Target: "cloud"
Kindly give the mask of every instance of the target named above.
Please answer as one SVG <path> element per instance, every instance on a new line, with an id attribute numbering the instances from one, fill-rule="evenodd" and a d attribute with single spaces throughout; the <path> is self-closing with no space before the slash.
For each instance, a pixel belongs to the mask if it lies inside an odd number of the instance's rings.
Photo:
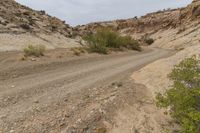
<path id="1" fill-rule="evenodd" d="M 185 6 L 193 1 L 191 0 L 122 0 L 70 0 L 16 0 L 20 3 L 28 6 L 34 9 L 39 10 L 44 10 L 51 15 L 56 16 L 63 20 L 66 20 L 66 22 L 72 25 L 85 24 L 91 22 L 98 21 L 113 20 L 113 19 L 130 18 L 136 16 L 140 16 L 146 14 L 146 13 L 155 11 L 166 8 L 175 8 Z"/>

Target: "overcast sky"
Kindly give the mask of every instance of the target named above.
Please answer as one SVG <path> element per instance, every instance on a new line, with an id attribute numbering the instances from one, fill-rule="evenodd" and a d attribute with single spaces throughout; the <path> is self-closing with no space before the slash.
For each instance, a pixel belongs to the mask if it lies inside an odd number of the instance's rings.
<path id="1" fill-rule="evenodd" d="M 118 19 L 127 18 L 132 18 L 135 16 L 140 16 L 145 14 L 151 12 L 166 8 L 174 8 L 186 6 L 187 4 L 191 3 L 192 0 L 15 0 L 22 4 L 30 7 L 37 10 L 44 10 L 49 14 L 57 17 L 63 20 L 66 20 L 66 23 L 70 24 L 74 26 L 80 24 L 84 24 L 97 21 L 101 21 Z"/>

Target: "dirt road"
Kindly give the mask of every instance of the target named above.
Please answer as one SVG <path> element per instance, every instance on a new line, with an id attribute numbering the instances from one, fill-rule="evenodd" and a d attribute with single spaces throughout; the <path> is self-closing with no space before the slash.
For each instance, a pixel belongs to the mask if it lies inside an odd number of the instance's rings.
<path id="1" fill-rule="evenodd" d="M 43 133 L 50 132 L 54 133 L 61 132 L 65 133 L 82 132 L 93 132 L 102 133 L 112 129 L 115 122 L 113 121 L 116 114 L 117 109 L 123 108 L 122 103 L 119 101 L 122 100 L 130 95 L 130 99 L 128 101 L 133 100 L 135 92 L 131 95 L 132 91 L 137 91 L 136 87 L 141 88 L 141 85 L 134 85 L 131 80 L 127 83 L 127 78 L 133 71 L 137 70 L 147 64 L 161 58 L 171 55 L 173 53 L 166 50 L 154 49 L 153 50 L 140 53 L 134 52 L 122 53 L 114 55 L 110 55 L 90 57 L 91 56 L 72 58 L 74 59 L 47 60 L 40 62 L 35 61 L 15 62 L 8 61 L 1 55 L 0 64 L 1 69 L 0 72 L 0 132 L 27 133 Z M 116 102 L 113 106 L 113 100 Z M 130 88 L 134 88 L 131 91 Z"/>

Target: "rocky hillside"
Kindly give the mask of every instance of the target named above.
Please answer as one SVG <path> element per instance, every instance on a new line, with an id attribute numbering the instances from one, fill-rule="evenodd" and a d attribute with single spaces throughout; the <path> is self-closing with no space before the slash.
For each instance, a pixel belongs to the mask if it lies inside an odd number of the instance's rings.
<path id="1" fill-rule="evenodd" d="M 73 45 L 78 45 L 78 43 L 76 43 L 74 39 L 69 39 L 73 37 L 73 32 L 72 27 L 71 27 L 63 21 L 62 21 L 55 17 L 52 17 L 45 13 L 45 11 L 36 11 L 29 8 L 25 6 L 19 4 L 13 0 L 1 0 L 0 3 L 0 47 L 0 51 L 11 50 L 18 50 L 22 49 L 26 45 L 32 44 L 33 45 L 38 44 L 42 44 L 49 48 L 65 47 L 69 47 Z"/>
<path id="2" fill-rule="evenodd" d="M 55 17 L 52 17 L 45 13 L 45 11 L 36 11 L 29 8 L 25 6 L 19 4 L 13 0 L 1 0 L 0 3 L 0 51 L 21 50 L 28 45 L 45 45 L 48 49 L 73 47 L 80 46 L 80 38 L 73 39 L 77 35 L 82 35 L 89 32 L 94 32 L 97 28 L 102 27 L 110 27 L 118 31 L 122 34 L 130 35 L 134 38 L 139 39 L 148 37 L 153 38 L 155 42 L 153 46 L 172 49 L 180 49 L 197 44 L 199 42 L 200 24 L 199 20 L 200 16 L 200 0 L 194 0 L 191 4 L 184 8 L 176 9 L 171 10 L 171 9 L 164 10 L 148 14 L 139 18 L 136 17 L 124 20 L 118 20 L 112 21 L 91 23 L 89 24 L 75 27 L 71 27 L 63 21 L 62 21 Z"/>
<path id="3" fill-rule="evenodd" d="M 91 23 L 87 25 L 83 26 L 78 26 L 77 28 L 81 30 L 84 33 L 88 31 L 92 31 L 100 27 L 110 27 L 122 32 L 127 33 L 139 33 L 148 32 L 152 30 L 155 31 L 159 29 L 169 28 L 169 26 L 172 27 L 176 27 L 179 23 L 179 14 L 180 10 L 178 9 L 174 10 L 159 11 L 154 13 L 150 13 L 140 18 L 134 17 L 136 18 L 124 19 L 119 20 L 111 21 L 96 23 Z M 170 17 L 171 19 L 168 18 Z"/>
<path id="4" fill-rule="evenodd" d="M 77 26 L 76 28 L 79 32 L 80 34 L 84 34 L 88 32 L 92 32 L 96 30 L 97 28 L 102 27 L 110 27 L 115 29 L 123 34 L 127 34 L 130 35 L 135 38 L 140 39 L 144 37 L 151 37 L 155 39 L 155 43 L 154 46 L 164 47 L 167 48 L 171 48 L 180 49 L 180 47 L 185 47 L 185 43 L 191 42 L 191 43 L 191 45 L 197 42 L 198 38 L 197 34 L 199 33 L 200 21 L 199 23 L 200 13 L 200 1 L 198 0 L 194 0 L 191 4 L 184 8 L 176 9 L 172 9 L 174 10 L 169 9 L 148 14 L 139 18 L 135 17 L 130 19 L 111 21 L 95 23 L 91 23 L 87 25 L 81 26 Z M 193 40 L 191 41 L 191 37 Z M 175 45 L 173 44 L 176 43 Z"/>
<path id="5" fill-rule="evenodd" d="M 27 32 L 36 33 L 40 32 L 41 33 L 45 33 L 49 34 L 53 32 L 55 33 L 59 33 L 66 36 L 66 37 L 70 37 L 72 34 L 72 28 L 67 24 L 65 24 L 65 21 L 62 21 L 54 17 L 52 17 L 46 14 L 45 11 L 35 11 L 29 8 L 24 6 L 17 3 L 13 0 L 1 0 L 0 3 L 0 32 L 3 33 L 23 33 Z"/>
<path id="6" fill-rule="evenodd" d="M 134 73 L 132 77 L 139 83 L 145 84 L 155 97 L 155 92 L 163 92 L 167 89 L 168 89 L 170 84 L 170 80 L 168 78 L 168 74 L 171 72 L 175 65 L 179 64 L 183 59 L 196 55 L 200 58 L 200 5 L 200 1 L 198 0 L 194 0 L 190 5 L 185 8 L 181 9 L 179 9 L 179 24 L 174 27 L 169 26 L 164 29 L 160 29 L 156 32 L 155 33 L 151 33 L 150 36 L 154 38 L 156 40 L 154 44 L 151 46 L 156 47 L 167 48 L 179 50 L 174 55 L 165 59 L 162 59 L 150 64 L 143 68 L 139 71 Z M 169 20 L 171 19 L 175 19 L 173 18 L 169 18 Z M 136 36 L 136 33 L 132 34 Z M 151 77 L 151 79 L 148 78 Z"/>

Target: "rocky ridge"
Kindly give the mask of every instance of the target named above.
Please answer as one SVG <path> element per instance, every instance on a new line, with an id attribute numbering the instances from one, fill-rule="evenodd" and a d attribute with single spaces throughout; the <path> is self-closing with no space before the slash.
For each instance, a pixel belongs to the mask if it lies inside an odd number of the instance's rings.
<path id="1" fill-rule="evenodd" d="M 0 51 L 4 51 L 21 50 L 27 45 L 45 45 L 48 49 L 59 48 L 64 48 L 77 46 L 80 44 L 72 37 L 74 37 L 73 28 L 67 24 L 59 19 L 55 17 L 52 17 L 43 11 L 37 11 L 29 8 L 18 3 L 14 0 L 1 0 L 0 3 L 0 40 L 1 42 L 0 47 L 1 45 Z"/>
<path id="2" fill-rule="evenodd" d="M 51 34 L 52 32 L 55 33 L 59 33 L 67 37 L 71 37 L 73 33 L 72 27 L 71 27 L 63 21 L 62 21 L 55 17 L 52 17 L 45 13 L 45 11 L 36 11 L 25 6 L 19 4 L 13 0 L 1 0 L 0 3 L 0 32 L 3 33 L 15 33 L 17 34 L 29 32 L 32 33 L 42 33 Z"/>

